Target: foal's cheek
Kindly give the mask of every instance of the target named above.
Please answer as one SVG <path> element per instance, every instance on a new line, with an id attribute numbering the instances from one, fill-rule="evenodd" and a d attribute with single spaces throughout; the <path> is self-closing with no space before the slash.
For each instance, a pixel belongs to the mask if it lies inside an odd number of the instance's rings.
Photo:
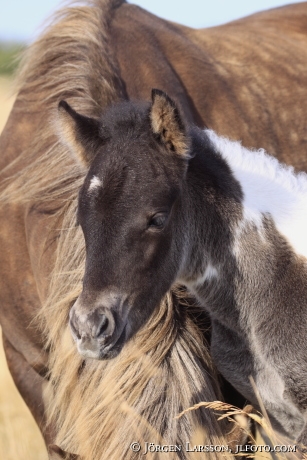
<path id="1" fill-rule="evenodd" d="M 169 265 L 169 261 L 171 257 L 170 251 L 171 249 L 171 239 L 163 231 L 162 233 L 154 236 L 144 247 L 143 251 L 145 268 L 153 272 L 157 272 L 162 273 L 166 268 Z"/>
<path id="2" fill-rule="evenodd" d="M 144 246 L 143 254 L 145 265 L 147 265 L 151 264 L 157 253 L 157 249 L 158 250 L 156 242 L 152 241 L 148 244 Z"/>

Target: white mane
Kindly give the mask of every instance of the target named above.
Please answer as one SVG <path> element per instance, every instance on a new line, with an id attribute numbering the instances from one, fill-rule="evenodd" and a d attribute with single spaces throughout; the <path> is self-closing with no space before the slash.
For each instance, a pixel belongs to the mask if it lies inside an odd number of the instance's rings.
<path id="1" fill-rule="evenodd" d="M 303 172 L 296 173 L 293 167 L 282 164 L 275 158 L 269 155 L 262 149 L 255 151 L 244 148 L 241 144 L 219 136 L 211 130 L 205 130 L 217 152 L 219 152 L 226 161 L 242 188 L 244 196 L 243 204 L 244 212 L 244 218 L 241 225 L 253 221 L 261 231 L 263 214 L 270 214 L 279 232 L 285 237 L 296 253 L 307 257 L 307 174 Z"/>

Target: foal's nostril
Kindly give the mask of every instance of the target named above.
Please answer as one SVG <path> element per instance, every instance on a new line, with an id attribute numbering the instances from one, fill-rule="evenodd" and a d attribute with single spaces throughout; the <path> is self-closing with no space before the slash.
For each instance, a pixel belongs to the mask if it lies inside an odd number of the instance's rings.
<path id="1" fill-rule="evenodd" d="M 116 328 L 115 318 L 113 312 L 109 309 L 103 306 L 101 306 L 88 313 L 79 313 L 74 305 L 71 310 L 69 316 L 69 322 L 72 334 L 75 341 L 80 341 L 87 346 L 94 346 L 95 342 L 99 341 L 99 343 L 105 345 L 112 340 L 113 335 Z"/>
<path id="2" fill-rule="evenodd" d="M 70 327 L 73 333 L 79 340 L 81 337 L 81 336 L 79 332 L 75 323 L 76 319 L 75 315 L 71 312 L 70 315 L 70 319 L 69 321 Z"/>
<path id="3" fill-rule="evenodd" d="M 101 322 L 97 328 L 97 331 L 96 338 L 101 338 L 105 335 L 107 335 L 107 330 L 109 325 L 109 321 L 106 315 L 101 315 Z"/>

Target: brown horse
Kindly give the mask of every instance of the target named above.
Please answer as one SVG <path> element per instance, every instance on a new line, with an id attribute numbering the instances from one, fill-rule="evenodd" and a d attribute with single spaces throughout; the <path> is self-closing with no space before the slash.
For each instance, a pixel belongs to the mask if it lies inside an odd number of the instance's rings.
<path id="1" fill-rule="evenodd" d="M 60 11 L 46 33 L 29 49 L 19 76 L 19 94 L 1 139 L 1 259 L 0 270 L 1 322 L 7 359 L 15 382 L 41 429 L 48 445 L 57 438 L 63 448 L 87 458 L 129 458 L 129 440 L 123 449 L 118 440 L 131 438 L 136 431 L 139 438 L 158 443 L 160 436 L 172 444 L 190 436 L 196 423 L 206 427 L 208 440 L 222 444 L 227 427 L 219 427 L 214 417 L 205 411 L 175 426 L 172 420 L 177 412 L 196 401 L 219 398 L 216 379 L 207 377 L 212 365 L 192 314 L 177 306 L 184 301 L 176 293 L 168 294 L 147 325 L 136 334 L 114 361 L 84 361 L 75 352 L 67 331 L 68 314 L 71 306 L 81 291 L 84 266 L 84 244 L 79 228 L 75 226 L 76 195 L 86 173 L 59 143 L 52 120 L 59 101 L 65 98 L 78 112 L 97 118 L 105 106 L 121 99 L 147 98 L 152 87 L 162 88 L 180 104 L 188 121 L 211 127 L 220 133 L 243 141 L 247 147 L 263 147 L 273 153 L 281 152 L 280 159 L 301 168 L 306 168 L 305 150 L 306 136 L 304 119 L 307 103 L 305 82 L 307 50 L 306 44 L 307 4 L 303 3 L 262 13 L 223 26 L 205 30 L 194 30 L 162 20 L 137 7 L 118 0 L 92 0 L 84 7 L 75 7 Z M 134 364 L 140 371 L 137 386 L 132 376 L 135 372 Z M 113 401 L 103 390 L 112 387 Z M 53 422 L 46 424 L 46 406 Z M 33 320 L 40 311 L 40 326 Z M 110 451 L 100 447 L 107 440 Z M 44 387 L 48 390 L 43 402 Z M 186 323 L 185 330 L 177 325 Z M 152 429 L 159 432 L 153 438 Z"/>

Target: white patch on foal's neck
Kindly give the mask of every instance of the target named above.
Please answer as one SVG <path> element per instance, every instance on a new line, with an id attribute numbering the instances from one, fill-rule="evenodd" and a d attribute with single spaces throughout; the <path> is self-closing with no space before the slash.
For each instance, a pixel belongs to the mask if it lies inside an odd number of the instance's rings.
<path id="1" fill-rule="evenodd" d="M 97 176 L 93 176 L 90 182 L 90 184 L 88 190 L 90 193 L 98 188 L 102 187 L 102 182 Z"/>
<path id="2" fill-rule="evenodd" d="M 197 279 L 195 283 L 197 285 L 203 285 L 206 281 L 210 281 L 218 278 L 218 270 L 209 262 L 203 275 L 202 275 L 198 278 Z"/>
<path id="3" fill-rule="evenodd" d="M 264 215 L 269 213 L 277 229 L 286 239 L 296 253 L 307 257 L 307 176 L 304 172 L 296 173 L 292 167 L 279 163 L 277 159 L 267 154 L 263 149 L 256 151 L 246 149 L 241 144 L 219 136 L 211 130 L 205 130 L 216 150 L 226 160 L 236 179 L 240 183 L 244 195 L 243 204 L 243 221 L 238 225 L 242 229 L 247 223 L 253 223 L 261 230 Z"/>
<path id="4" fill-rule="evenodd" d="M 185 285 L 185 286 L 197 295 L 197 288 L 201 287 L 205 284 L 204 283 L 209 281 L 218 280 L 219 276 L 219 273 L 217 268 L 216 268 L 209 262 L 204 272 L 205 273 L 201 273 L 196 277 L 192 280 L 189 280 L 188 282 L 184 279 L 179 279 L 178 282 Z"/>

